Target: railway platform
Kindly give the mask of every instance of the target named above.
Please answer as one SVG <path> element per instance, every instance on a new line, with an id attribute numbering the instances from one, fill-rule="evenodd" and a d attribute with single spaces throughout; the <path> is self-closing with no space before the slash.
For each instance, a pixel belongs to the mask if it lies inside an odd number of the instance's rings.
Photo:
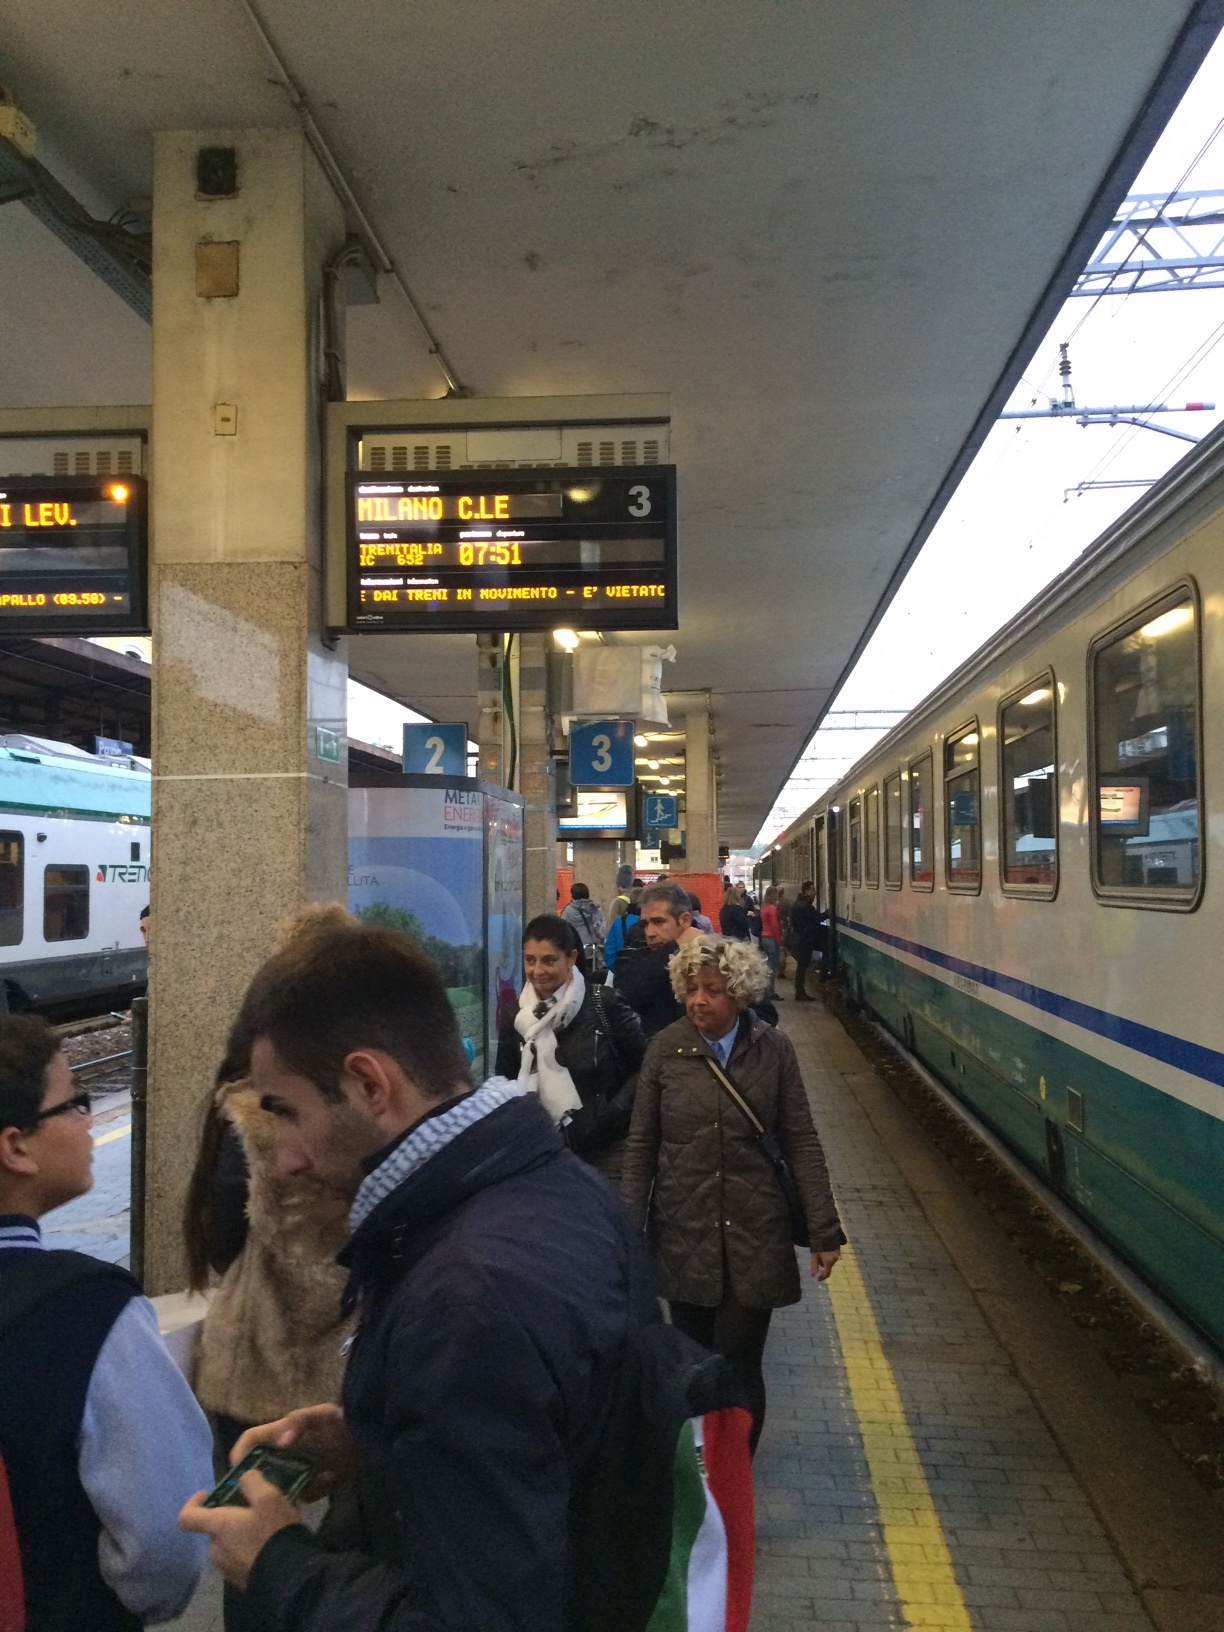
<path id="1" fill-rule="evenodd" d="M 753 1632 L 781 1632 L 807 1624 L 853 1632 L 909 1627 L 931 1632 L 1207 1632 L 1224 1627 L 1224 1516 L 1129 1401 L 1072 1323 L 823 1004 L 784 1005 L 783 1026 L 797 1045 L 851 1246 L 825 1291 L 809 1283 L 802 1304 L 776 1314 L 767 1353 L 769 1415 L 757 1461 L 758 1545 Z"/>
<path id="2" fill-rule="evenodd" d="M 797 1046 L 851 1246 L 826 1288 L 807 1281 L 802 1303 L 775 1315 L 766 1356 L 769 1411 L 756 1465 L 758 1546 L 752 1632 L 790 1632 L 806 1626 L 852 1632 L 1224 1632 L 1224 1514 L 1122 1392 L 1093 1349 L 825 1005 L 784 1005 L 783 1026 Z M 183 1632 L 220 1632 L 219 1590 L 210 1578 L 179 1625 Z"/>

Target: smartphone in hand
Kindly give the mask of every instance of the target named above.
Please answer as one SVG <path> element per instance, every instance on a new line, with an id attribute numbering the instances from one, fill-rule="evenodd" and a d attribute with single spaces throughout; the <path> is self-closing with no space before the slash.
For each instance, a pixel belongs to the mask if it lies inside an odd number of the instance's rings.
<path id="1" fill-rule="evenodd" d="M 204 1507 L 243 1506 L 248 1505 L 239 1488 L 240 1479 L 248 1472 L 257 1471 L 291 1501 L 297 1501 L 316 1475 L 318 1466 L 314 1459 L 272 1447 L 259 1445 L 255 1447 L 223 1477 L 202 1502 Z"/>

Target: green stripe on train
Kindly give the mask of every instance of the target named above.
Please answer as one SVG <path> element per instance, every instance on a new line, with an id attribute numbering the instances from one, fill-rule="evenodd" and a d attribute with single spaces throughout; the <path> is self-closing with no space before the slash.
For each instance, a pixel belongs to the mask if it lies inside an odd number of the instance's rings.
<path id="1" fill-rule="evenodd" d="M 865 944 L 844 931 L 838 938 L 839 961 L 863 1000 L 918 1057 L 1038 1172 L 1188 1318 L 1224 1348 L 1224 1121 L 1190 1106 L 964 991 L 906 964 L 886 950 Z M 1069 1089 L 1082 1096 L 1082 1134 L 1069 1124 Z"/>

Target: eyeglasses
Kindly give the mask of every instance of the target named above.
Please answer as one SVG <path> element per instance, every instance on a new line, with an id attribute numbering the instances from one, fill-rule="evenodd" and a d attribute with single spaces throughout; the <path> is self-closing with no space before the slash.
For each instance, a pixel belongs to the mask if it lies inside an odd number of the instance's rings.
<path id="1" fill-rule="evenodd" d="M 69 1098 L 49 1108 L 43 1110 L 34 1117 L 29 1125 L 32 1128 L 51 1118 L 72 1111 L 76 1111 L 83 1115 L 90 1115 L 92 1107 L 91 1097 L 88 1091 L 82 1090 Z"/>

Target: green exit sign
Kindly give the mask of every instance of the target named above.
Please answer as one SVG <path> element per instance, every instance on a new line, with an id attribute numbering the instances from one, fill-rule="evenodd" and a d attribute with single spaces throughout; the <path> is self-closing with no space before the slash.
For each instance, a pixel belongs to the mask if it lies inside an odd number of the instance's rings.
<path id="1" fill-rule="evenodd" d="M 318 726 L 315 730 L 315 757 L 321 761 L 339 764 L 341 755 L 341 737 L 337 732 Z"/>

